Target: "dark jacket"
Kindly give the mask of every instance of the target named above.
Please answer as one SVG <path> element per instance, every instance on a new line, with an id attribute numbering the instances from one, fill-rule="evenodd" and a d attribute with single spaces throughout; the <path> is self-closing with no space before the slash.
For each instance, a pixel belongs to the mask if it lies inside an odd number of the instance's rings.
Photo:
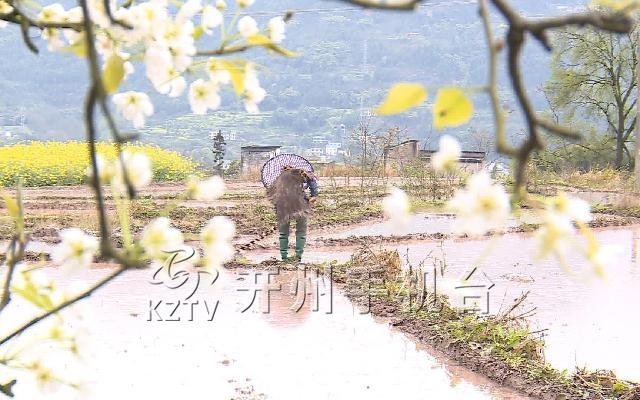
<path id="1" fill-rule="evenodd" d="M 317 197 L 318 195 L 318 186 L 317 179 L 313 176 L 306 174 L 305 175 L 305 179 L 303 187 L 305 190 L 309 189 L 311 198 L 312 197 Z"/>

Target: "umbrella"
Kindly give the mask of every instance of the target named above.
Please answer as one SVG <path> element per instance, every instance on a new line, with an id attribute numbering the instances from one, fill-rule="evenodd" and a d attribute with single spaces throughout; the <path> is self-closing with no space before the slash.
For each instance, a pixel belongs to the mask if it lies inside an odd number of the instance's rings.
<path id="1" fill-rule="evenodd" d="M 272 185 L 281 173 L 284 167 L 287 166 L 305 171 L 310 173 L 314 173 L 314 168 L 308 160 L 301 156 L 294 154 L 280 154 L 268 160 L 263 166 L 261 170 L 261 179 L 264 186 L 268 188 Z"/>

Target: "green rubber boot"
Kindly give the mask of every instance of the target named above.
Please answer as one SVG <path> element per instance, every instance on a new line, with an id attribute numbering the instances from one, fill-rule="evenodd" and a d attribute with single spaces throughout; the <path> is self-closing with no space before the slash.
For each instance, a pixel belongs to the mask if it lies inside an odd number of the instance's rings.
<path id="1" fill-rule="evenodd" d="M 301 260 L 306 242 L 307 224 L 307 217 L 301 217 L 296 220 L 296 243 L 295 250 L 296 258 L 299 262 Z"/>
<path id="2" fill-rule="evenodd" d="M 282 261 L 288 261 L 288 250 L 289 238 L 290 224 L 287 222 L 286 224 L 282 224 L 279 229 L 279 240 L 280 252 Z"/>

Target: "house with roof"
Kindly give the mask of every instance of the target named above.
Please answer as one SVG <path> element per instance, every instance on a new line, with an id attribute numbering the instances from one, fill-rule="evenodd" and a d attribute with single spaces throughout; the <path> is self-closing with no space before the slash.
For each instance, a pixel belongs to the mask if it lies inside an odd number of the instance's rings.
<path id="1" fill-rule="evenodd" d="M 245 176 L 253 172 L 259 172 L 266 161 L 280 153 L 281 146 L 269 145 L 266 146 L 262 145 L 249 145 L 241 147 L 241 176 Z"/>
<path id="2" fill-rule="evenodd" d="M 437 150 L 423 149 L 419 149 L 419 140 L 414 139 L 410 139 L 394 145 L 386 146 L 383 153 L 384 160 L 384 167 L 385 173 L 389 173 L 393 171 L 400 171 L 406 165 L 417 160 L 426 164 L 431 162 L 431 157 L 435 154 Z M 460 168 L 468 172 L 475 172 L 481 170 L 484 166 L 484 162 L 486 157 L 486 153 L 482 151 L 471 151 L 463 150 L 459 162 Z"/>

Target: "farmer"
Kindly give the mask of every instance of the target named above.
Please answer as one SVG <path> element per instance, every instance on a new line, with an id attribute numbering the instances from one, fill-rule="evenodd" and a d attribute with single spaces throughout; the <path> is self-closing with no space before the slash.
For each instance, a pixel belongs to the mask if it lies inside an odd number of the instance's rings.
<path id="1" fill-rule="evenodd" d="M 296 168 L 289 165 L 284 165 L 280 173 L 275 180 L 267 189 L 267 193 L 270 200 L 275 205 L 278 224 L 280 252 L 283 261 L 300 261 L 303 253 L 306 240 L 307 226 L 307 217 L 318 196 L 318 187 L 317 180 L 311 171 L 307 171 L 301 168 Z M 296 236 L 295 257 L 289 258 L 288 253 L 290 226 L 293 219 L 296 223 Z M 309 198 L 306 192 L 307 188 L 311 194 Z"/>

